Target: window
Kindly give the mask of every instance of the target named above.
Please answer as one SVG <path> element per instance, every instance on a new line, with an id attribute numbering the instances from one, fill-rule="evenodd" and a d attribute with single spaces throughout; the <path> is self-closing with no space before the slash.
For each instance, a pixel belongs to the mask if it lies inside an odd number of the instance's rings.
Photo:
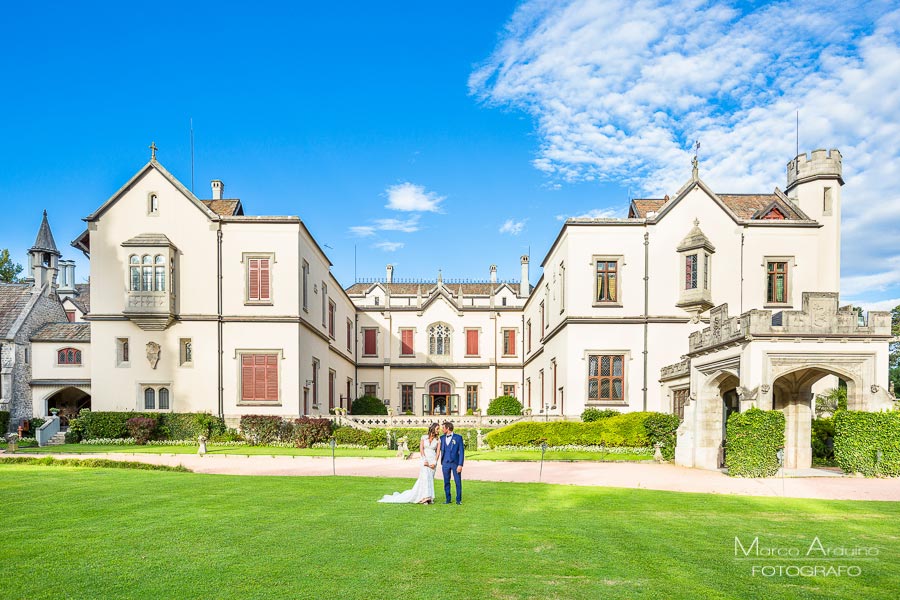
<path id="1" fill-rule="evenodd" d="M 530 318 L 526 324 L 527 349 L 528 352 L 531 352 L 532 348 L 532 330 Z"/>
<path id="2" fill-rule="evenodd" d="M 279 401 L 278 354 L 273 353 L 259 354 L 241 354 L 241 402 L 270 402 L 274 403 Z"/>
<path id="3" fill-rule="evenodd" d="M 319 380 L 318 376 L 319 370 L 319 361 L 315 357 L 312 361 L 312 398 L 313 406 L 317 407 L 319 403 L 318 400 L 318 386 Z"/>
<path id="4" fill-rule="evenodd" d="M 709 279 L 710 259 L 710 255 L 705 253 L 704 252 L 703 271 L 703 289 L 709 289 Z"/>
<path id="5" fill-rule="evenodd" d="M 130 289 L 135 292 L 140 291 L 148 292 L 153 291 L 164 292 L 166 288 L 166 257 L 162 255 L 151 256 L 146 254 L 141 257 L 132 254 L 129 259 L 130 281 Z"/>
<path id="6" fill-rule="evenodd" d="M 68 322 L 74 322 L 75 320 L 75 311 L 73 310 L 67 310 L 65 311 L 66 317 Z"/>
<path id="7" fill-rule="evenodd" d="M 142 258 L 142 274 L 141 291 L 152 291 L 153 272 L 152 259 L 149 255 L 144 255 Z"/>
<path id="8" fill-rule="evenodd" d="M 531 379 L 527 377 L 526 382 L 526 389 L 527 407 L 530 408 L 531 406 L 531 396 L 532 390 Z"/>
<path id="9" fill-rule="evenodd" d="M 179 344 L 180 351 L 179 352 L 179 362 L 181 366 L 192 365 L 193 361 L 192 340 L 191 338 L 181 338 Z"/>
<path id="10" fill-rule="evenodd" d="M 305 259 L 302 264 L 302 293 L 303 307 L 304 311 L 308 311 L 308 287 L 309 273 L 310 271 L 308 262 Z"/>
<path id="11" fill-rule="evenodd" d="M 619 264 L 617 260 L 601 259 L 595 261 L 596 269 L 595 303 L 619 303 L 618 284 L 618 278 Z"/>
<path id="12" fill-rule="evenodd" d="M 129 360 L 129 338 L 116 338 L 116 362 L 117 366 L 128 366 Z"/>
<path id="13" fill-rule="evenodd" d="M 57 351 L 57 361 L 59 365 L 82 365 L 82 351 L 74 348 L 64 348 Z"/>
<path id="14" fill-rule="evenodd" d="M 374 299 L 374 304 L 375 306 L 379 306 L 380 304 L 380 298 L 379 296 L 375 296 Z"/>
<path id="15" fill-rule="evenodd" d="M 503 306 L 507 306 L 507 297 L 505 296 L 501 298 L 501 305 Z M 473 306 L 474 304 L 474 298 L 473 300 Z"/>
<path id="16" fill-rule="evenodd" d="M 364 395 L 370 397 L 377 397 L 377 384 L 364 384 L 363 387 L 364 391 Z"/>
<path id="17" fill-rule="evenodd" d="M 479 331 L 476 329 L 465 329 L 466 337 L 466 356 L 479 356 Z"/>
<path id="18" fill-rule="evenodd" d="M 328 312 L 328 329 L 329 335 L 333 340 L 335 337 L 335 325 L 336 305 L 334 301 L 329 299 Z"/>
<path id="19" fill-rule="evenodd" d="M 165 282 L 166 278 L 165 276 L 166 266 L 165 268 L 166 261 L 165 257 L 161 255 L 156 255 L 154 259 L 154 291 L 165 291 Z"/>
<path id="20" fill-rule="evenodd" d="M 401 339 L 401 347 L 400 352 L 401 356 L 410 356 L 414 355 L 414 329 L 400 329 Z"/>
<path id="21" fill-rule="evenodd" d="M 543 337 L 543 332 L 546 328 L 546 321 L 545 304 L 543 300 L 540 304 L 541 322 L 541 334 Z"/>
<path id="22" fill-rule="evenodd" d="M 788 262 L 769 261 L 767 264 L 767 303 L 788 303 Z"/>
<path id="23" fill-rule="evenodd" d="M 832 187 L 825 187 L 823 190 L 823 216 L 831 216 L 833 209 L 833 202 Z"/>
<path id="24" fill-rule="evenodd" d="M 677 415 L 680 420 L 684 421 L 684 408 L 689 399 L 689 388 L 673 390 L 673 414 Z"/>
<path id="25" fill-rule="evenodd" d="M 158 394 L 159 406 L 159 410 L 169 410 L 170 406 L 169 396 L 169 392 L 168 388 L 160 388 Z"/>
<path id="26" fill-rule="evenodd" d="M 159 210 L 159 201 L 157 193 L 150 193 L 148 197 L 148 214 L 153 215 L 157 215 Z"/>
<path id="27" fill-rule="evenodd" d="M 502 395 L 507 396 L 516 397 L 516 384 L 507 383 L 502 385 Z"/>
<path id="28" fill-rule="evenodd" d="M 130 269 L 131 291 L 141 291 L 141 274 L 140 259 L 137 255 L 132 255 L 129 260 L 130 265 Z"/>
<path id="29" fill-rule="evenodd" d="M 251 257 L 246 257 L 247 267 L 247 303 L 271 303 L 271 259 L 268 257 Z"/>
<path id="30" fill-rule="evenodd" d="M 154 410 L 167 411 L 172 409 L 171 403 L 170 389 L 164 386 L 160 387 L 157 385 L 142 385 L 143 410 Z"/>
<path id="31" fill-rule="evenodd" d="M 377 329 L 373 328 L 364 328 L 363 331 L 364 345 L 363 352 L 363 356 L 377 356 Z"/>
<path id="32" fill-rule="evenodd" d="M 690 254 L 685 257 L 685 289 L 688 290 L 697 288 L 697 254 Z"/>
<path id="33" fill-rule="evenodd" d="M 327 325 L 328 305 L 327 286 L 325 282 L 321 282 L 322 298 L 322 323 L 323 327 Z"/>
<path id="34" fill-rule="evenodd" d="M 335 395 L 336 373 L 334 370 L 329 370 L 328 387 L 329 410 L 335 409 Z"/>
<path id="35" fill-rule="evenodd" d="M 346 336 L 347 351 L 352 351 L 352 342 L 353 326 L 353 322 L 349 319 L 347 319 Z"/>
<path id="36" fill-rule="evenodd" d="M 624 402 L 624 355 L 589 355 L 588 384 L 588 402 Z"/>
<path id="37" fill-rule="evenodd" d="M 450 330 L 448 325 L 442 323 L 438 323 L 431 326 L 428 331 L 429 339 L 429 354 L 433 355 L 444 356 L 450 355 Z"/>
<path id="38" fill-rule="evenodd" d="M 476 410 L 478 407 L 478 384 L 466 384 L 466 410 Z"/>
<path id="39" fill-rule="evenodd" d="M 560 272 L 560 313 L 563 313 L 565 310 L 565 264 L 561 263 L 559 268 Z"/>
<path id="40" fill-rule="evenodd" d="M 413 402 L 414 386 L 411 384 L 403 384 L 401 387 L 401 413 L 413 413 Z"/>
<path id="41" fill-rule="evenodd" d="M 503 356 L 516 356 L 516 333 L 515 329 L 505 329 L 502 331 L 503 341 Z"/>
<path id="42" fill-rule="evenodd" d="M 155 402 L 155 390 L 152 388 L 146 388 L 144 391 L 144 410 L 155 410 L 156 407 Z"/>

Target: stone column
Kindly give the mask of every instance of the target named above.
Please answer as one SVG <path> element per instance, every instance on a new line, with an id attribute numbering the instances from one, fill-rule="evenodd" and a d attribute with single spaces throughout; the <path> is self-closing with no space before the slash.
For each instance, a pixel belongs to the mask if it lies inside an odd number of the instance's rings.
<path id="1" fill-rule="evenodd" d="M 792 393 L 784 409 L 786 423 L 785 442 L 784 467 L 788 469 L 802 469 L 811 467 L 812 457 L 811 442 L 812 394 L 808 389 L 800 392 Z"/>

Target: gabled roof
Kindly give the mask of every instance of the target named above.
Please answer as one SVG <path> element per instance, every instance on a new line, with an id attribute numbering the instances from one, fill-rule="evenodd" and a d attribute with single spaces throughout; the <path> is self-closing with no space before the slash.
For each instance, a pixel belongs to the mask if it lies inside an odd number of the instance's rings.
<path id="1" fill-rule="evenodd" d="M 244 214 L 243 208 L 240 199 L 220 199 L 218 200 L 201 200 L 202 203 L 208 208 L 220 216 L 243 216 Z"/>
<path id="2" fill-rule="evenodd" d="M 663 199 L 633 199 L 629 207 L 628 218 L 644 218 L 649 212 L 657 212 L 668 200 L 668 195 Z"/>
<path id="3" fill-rule="evenodd" d="M 39 342 L 90 342 L 90 323 L 76 323 L 64 322 L 62 323 L 47 323 L 31 336 L 31 340 Z"/>
<path id="4" fill-rule="evenodd" d="M 72 301 L 71 302 L 84 314 L 88 314 L 90 311 L 90 285 L 87 283 L 83 283 L 74 285 L 76 294 L 65 299 Z"/>
<path id="5" fill-rule="evenodd" d="M 49 252 L 59 256 L 60 254 L 55 243 L 49 224 L 46 210 L 44 210 L 42 220 L 35 242 L 30 251 L 36 251 Z"/>
<path id="6" fill-rule="evenodd" d="M 10 335 L 11 330 L 17 322 L 22 314 L 29 306 L 34 297 L 31 284 L 16 284 L 0 283 L 0 339 L 10 339 L 15 335 Z"/>
<path id="7" fill-rule="evenodd" d="M 219 220 L 219 215 L 209 208 L 160 164 L 155 159 L 151 159 L 148 163 L 143 166 L 134 176 L 95 211 L 83 219 L 88 222 L 96 221 L 104 213 L 141 178 L 147 173 L 152 170 L 156 170 L 211 220 Z"/>
<path id="8" fill-rule="evenodd" d="M 437 281 L 427 281 L 419 283 L 356 283 L 346 288 L 347 295 L 366 295 L 374 286 L 379 286 L 391 295 L 409 295 L 414 296 L 418 294 L 420 289 L 423 297 L 431 295 L 437 286 Z M 487 296 L 498 293 L 505 286 L 515 293 L 507 282 L 499 283 L 491 283 L 445 283 L 441 285 L 455 296 L 461 289 L 464 296 Z"/>

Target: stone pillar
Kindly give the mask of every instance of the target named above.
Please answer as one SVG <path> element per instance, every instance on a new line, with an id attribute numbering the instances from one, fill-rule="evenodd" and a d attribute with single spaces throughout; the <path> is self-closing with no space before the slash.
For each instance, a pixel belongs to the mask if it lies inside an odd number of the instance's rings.
<path id="1" fill-rule="evenodd" d="M 784 409 L 786 425 L 785 440 L 784 467 L 788 469 L 801 469 L 810 468 L 812 463 L 811 432 L 812 409 L 811 407 L 812 395 L 810 391 L 801 391 L 790 395 Z"/>

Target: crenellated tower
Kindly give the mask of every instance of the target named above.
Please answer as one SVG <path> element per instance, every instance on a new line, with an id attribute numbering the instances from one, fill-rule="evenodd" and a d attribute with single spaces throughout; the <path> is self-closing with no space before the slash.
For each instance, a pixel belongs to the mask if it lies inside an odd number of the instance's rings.
<path id="1" fill-rule="evenodd" d="M 818 248 L 819 263 L 818 270 L 818 279 L 821 291 L 840 292 L 840 235 L 841 213 L 841 187 L 844 183 L 842 176 L 842 157 L 839 149 L 815 149 L 809 156 L 805 153 L 799 155 L 787 164 L 787 181 L 786 194 L 811 218 L 821 223 Z"/>

